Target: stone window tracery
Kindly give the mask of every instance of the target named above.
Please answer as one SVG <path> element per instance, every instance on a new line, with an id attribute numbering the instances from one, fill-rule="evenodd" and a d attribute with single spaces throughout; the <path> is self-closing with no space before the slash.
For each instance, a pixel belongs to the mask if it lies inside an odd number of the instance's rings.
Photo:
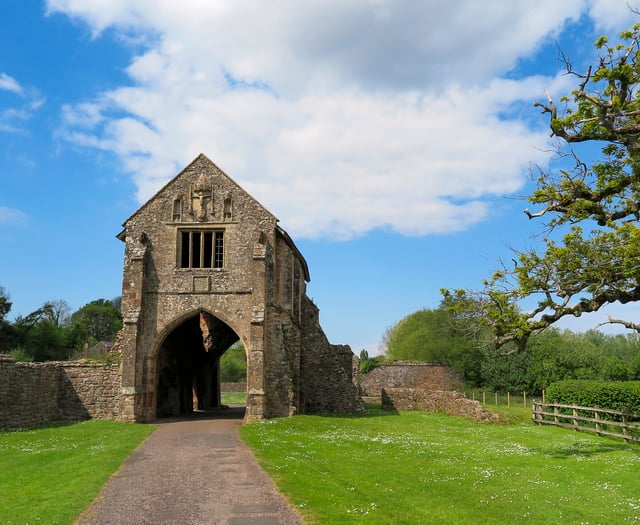
<path id="1" fill-rule="evenodd" d="M 179 268 L 224 268 L 224 230 L 210 230 L 212 229 L 200 230 L 190 229 L 188 230 L 179 230 L 178 235 L 178 258 L 177 262 Z"/>

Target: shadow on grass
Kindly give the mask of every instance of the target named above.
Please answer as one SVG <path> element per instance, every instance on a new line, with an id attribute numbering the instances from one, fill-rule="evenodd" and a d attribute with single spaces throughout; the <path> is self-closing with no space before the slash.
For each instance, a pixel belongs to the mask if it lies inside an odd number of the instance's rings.
<path id="1" fill-rule="evenodd" d="M 12 433 L 27 432 L 43 430 L 70 426 L 78 424 L 89 420 L 79 420 L 77 421 L 54 421 L 31 426 L 21 427 L 4 427 L 0 428 L 0 435 Z"/>
<path id="2" fill-rule="evenodd" d="M 357 419 L 378 417 L 397 416 L 401 413 L 396 410 L 383 410 L 379 404 L 373 404 L 365 403 L 365 411 L 358 413 L 336 414 L 332 413 L 322 414 L 316 414 L 325 417 L 339 419 Z"/>
<path id="3" fill-rule="evenodd" d="M 159 417 L 153 422 L 157 424 L 161 424 L 180 423 L 184 421 L 195 420 L 243 420 L 245 415 L 246 407 L 243 405 L 223 405 L 220 407 L 213 408 L 206 410 L 195 410 L 191 412 L 176 416 Z"/>
<path id="4" fill-rule="evenodd" d="M 617 452 L 630 452 L 640 457 L 640 448 L 636 445 L 624 443 L 616 443 L 608 441 L 602 443 L 590 441 L 578 441 L 565 447 L 551 447 L 540 448 L 539 452 L 543 455 L 557 459 L 568 459 L 576 457 L 591 457 L 596 455 Z"/>

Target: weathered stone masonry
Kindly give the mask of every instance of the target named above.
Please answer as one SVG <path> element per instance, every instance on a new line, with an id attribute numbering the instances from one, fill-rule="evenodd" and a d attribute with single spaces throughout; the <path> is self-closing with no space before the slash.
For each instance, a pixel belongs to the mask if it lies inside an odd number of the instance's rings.
<path id="1" fill-rule="evenodd" d="M 0 427 L 27 427 L 55 421 L 77 421 L 91 418 L 114 419 L 118 417 L 120 410 L 120 373 L 119 366 L 61 362 L 33 363 L 16 363 L 11 357 L 0 355 Z"/>
<path id="2" fill-rule="evenodd" d="M 461 390 L 463 386 L 463 377 L 450 365 L 404 361 L 398 361 L 393 363 L 383 363 L 365 375 L 361 382 L 361 389 L 364 396 L 380 396 L 382 388 L 411 388 L 432 391 Z"/>
<path id="3" fill-rule="evenodd" d="M 91 417 L 146 422 L 165 416 L 173 416 L 220 406 L 219 359 L 232 344 L 241 339 L 247 353 L 247 420 L 314 412 L 355 412 L 362 409 L 355 376 L 357 360 L 347 345 L 330 345 L 320 326 L 318 309 L 306 295 L 306 284 L 310 279 L 307 264 L 289 235 L 277 225 L 279 221 L 205 156 L 199 156 L 126 221 L 118 238 L 125 243 L 122 295 L 123 326 L 111 351 L 122 359 L 120 365 L 104 366 L 79 363 L 16 363 L 9 358 L 0 358 L 0 426 L 27 426 L 55 420 L 79 420 Z"/>
<path id="4" fill-rule="evenodd" d="M 362 408 L 352 373 L 353 352 L 329 344 L 319 325 L 318 311 L 306 294 L 309 272 L 306 262 L 289 236 L 278 224 L 278 220 L 207 158 L 200 155 L 125 222 L 120 238 L 125 244 L 122 303 L 124 324 L 114 348 L 122 353 L 122 420 L 150 421 L 160 416 L 175 415 L 220 406 L 219 359 L 230 345 L 241 339 L 247 354 L 247 420 L 309 412 L 353 412 Z"/>
<path id="5" fill-rule="evenodd" d="M 498 415 L 484 408 L 479 401 L 469 399 L 462 393 L 450 390 L 446 391 L 430 390 L 407 388 L 383 388 L 381 394 L 382 408 L 386 410 L 415 410 L 444 413 L 448 415 L 464 417 L 484 422 L 489 421 L 495 421 L 499 419 Z"/>
<path id="6" fill-rule="evenodd" d="M 416 410 L 445 413 L 449 415 L 462 416 L 481 421 L 494 421 L 497 416 L 483 408 L 479 402 L 467 399 L 465 395 L 457 391 L 463 387 L 463 377 L 450 365 L 401 361 L 391 363 L 384 363 L 366 374 L 360 385 L 364 396 L 377 398 L 385 410 Z"/>

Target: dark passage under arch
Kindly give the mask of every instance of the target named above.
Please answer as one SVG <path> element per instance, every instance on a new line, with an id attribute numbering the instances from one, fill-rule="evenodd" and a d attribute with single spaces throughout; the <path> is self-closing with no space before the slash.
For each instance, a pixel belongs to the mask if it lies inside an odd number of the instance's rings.
<path id="1" fill-rule="evenodd" d="M 221 406 L 220 399 L 219 364 L 220 358 L 229 347 L 239 340 L 239 336 L 224 322 L 206 312 L 198 312 L 177 326 L 164 340 L 157 354 L 156 371 L 156 417 L 167 417 L 185 415 L 197 410 L 205 411 Z"/>

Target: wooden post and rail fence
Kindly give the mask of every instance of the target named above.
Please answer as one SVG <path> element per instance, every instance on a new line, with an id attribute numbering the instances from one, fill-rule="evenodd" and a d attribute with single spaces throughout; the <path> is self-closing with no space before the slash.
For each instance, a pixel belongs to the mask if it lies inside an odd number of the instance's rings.
<path id="1" fill-rule="evenodd" d="M 640 417 L 632 413 L 616 410 L 570 405 L 547 403 L 534 401 L 532 415 L 533 421 L 538 424 L 547 424 L 570 429 L 592 432 L 596 434 L 621 438 L 627 441 L 640 442 Z"/>
<path id="2" fill-rule="evenodd" d="M 522 406 L 527 407 L 527 392 L 516 393 L 506 392 L 507 393 L 490 392 L 488 395 L 486 391 L 472 391 L 469 393 L 464 393 L 473 400 L 479 401 L 484 405 L 495 404 L 496 406 L 501 405 L 509 407 L 514 406 Z M 544 403 L 544 391 L 542 394 Z"/>
<path id="3" fill-rule="evenodd" d="M 624 439 L 627 442 L 640 442 L 640 415 L 618 410 L 606 409 L 573 405 L 546 403 L 544 390 L 541 392 L 542 401 L 532 400 L 532 418 L 534 423 L 551 425 L 570 429 L 590 432 L 600 435 Z M 519 395 L 514 395 L 509 392 L 505 394 L 500 394 L 493 392 L 488 395 L 484 391 L 471 393 L 471 397 L 485 405 L 514 405 L 527 406 L 527 393 L 523 392 Z"/>

